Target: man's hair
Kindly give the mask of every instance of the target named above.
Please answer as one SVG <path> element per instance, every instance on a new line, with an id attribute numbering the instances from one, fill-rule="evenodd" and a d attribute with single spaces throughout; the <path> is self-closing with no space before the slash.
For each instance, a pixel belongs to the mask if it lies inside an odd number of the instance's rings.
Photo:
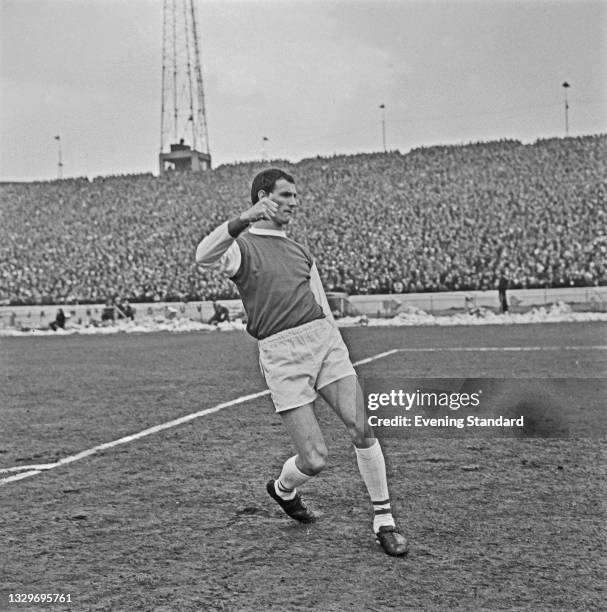
<path id="1" fill-rule="evenodd" d="M 294 178 L 283 170 L 276 168 L 271 168 L 258 173 L 253 180 L 251 190 L 251 198 L 252 204 L 256 204 L 259 200 L 258 192 L 261 190 L 271 194 L 277 181 L 281 179 L 284 179 L 290 183 L 295 184 Z"/>

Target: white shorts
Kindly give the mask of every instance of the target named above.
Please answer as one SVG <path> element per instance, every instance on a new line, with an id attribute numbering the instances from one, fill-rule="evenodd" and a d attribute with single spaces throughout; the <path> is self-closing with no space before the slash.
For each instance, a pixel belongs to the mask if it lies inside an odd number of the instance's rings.
<path id="1" fill-rule="evenodd" d="M 319 389 L 339 379 L 356 374 L 349 357 L 348 350 L 337 328 L 325 318 L 276 333 L 258 342 L 260 367 L 269 389 L 277 412 L 289 410 L 312 402 L 317 398 Z"/>

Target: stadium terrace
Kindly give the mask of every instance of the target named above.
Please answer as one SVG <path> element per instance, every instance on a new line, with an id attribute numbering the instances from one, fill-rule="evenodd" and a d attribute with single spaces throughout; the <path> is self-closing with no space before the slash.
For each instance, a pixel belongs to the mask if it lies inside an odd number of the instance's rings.
<path id="1" fill-rule="evenodd" d="M 501 270 L 507 270 L 512 288 L 592 286 L 606 285 L 607 237 L 603 234 L 607 219 L 607 135 L 544 140 L 527 145 L 512 141 L 421 148 L 404 155 L 397 152 L 309 159 L 282 167 L 303 179 L 297 185 L 303 203 L 289 231 L 296 241 L 313 246 L 325 290 L 355 294 L 375 294 L 494 289 Z M 199 175 L 129 176 L 1 185 L 0 274 L 0 301 L 5 304 L 102 303 L 114 295 L 131 302 L 190 301 L 236 297 L 230 282 L 213 272 L 201 271 L 193 262 L 194 247 L 215 222 L 239 210 L 251 176 L 265 164 L 226 165 Z"/>

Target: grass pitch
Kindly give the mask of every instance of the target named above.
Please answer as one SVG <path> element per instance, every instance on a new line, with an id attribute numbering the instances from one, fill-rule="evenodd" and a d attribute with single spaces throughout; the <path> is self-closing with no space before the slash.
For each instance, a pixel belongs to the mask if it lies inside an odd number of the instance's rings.
<path id="1" fill-rule="evenodd" d="M 330 452 L 328 469 L 301 490 L 321 518 L 314 526 L 301 526 L 287 519 L 265 493 L 264 484 L 294 451 L 266 396 L 0 487 L 3 545 L 0 609 L 59 610 L 538 610 L 599 610 L 605 598 L 605 437 L 570 439 L 383 439 L 394 511 L 412 544 L 406 559 L 387 558 L 372 539 L 370 506 L 346 432 L 324 403 L 317 410 Z M 0 464 L 1 468 L 52 462 L 146 428 L 265 388 L 258 369 L 254 342 L 241 332 L 3 339 L 1 345 L 4 379 L 0 399 Z M 607 370 L 607 351 L 582 348 L 606 343 L 604 324 L 546 324 L 505 327 L 352 329 L 343 331 L 354 361 L 395 348 L 439 349 L 398 353 L 358 367 L 361 376 L 446 377 L 604 377 Z M 70 593 L 72 604 L 8 605 L 8 593 Z M 447 347 L 583 347 L 546 351 L 440 351 Z M 604 426 L 604 412 L 595 411 L 597 431 Z M 461 470 L 472 463 L 478 470 Z"/>

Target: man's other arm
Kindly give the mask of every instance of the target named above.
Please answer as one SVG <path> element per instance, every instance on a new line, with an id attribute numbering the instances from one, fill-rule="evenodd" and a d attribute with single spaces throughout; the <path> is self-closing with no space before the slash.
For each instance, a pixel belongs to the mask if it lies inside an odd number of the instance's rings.
<path id="1" fill-rule="evenodd" d="M 328 302 L 315 261 L 312 265 L 310 272 L 310 287 L 317 302 L 321 307 L 326 317 L 332 324 L 336 325 L 335 321 Z"/>

